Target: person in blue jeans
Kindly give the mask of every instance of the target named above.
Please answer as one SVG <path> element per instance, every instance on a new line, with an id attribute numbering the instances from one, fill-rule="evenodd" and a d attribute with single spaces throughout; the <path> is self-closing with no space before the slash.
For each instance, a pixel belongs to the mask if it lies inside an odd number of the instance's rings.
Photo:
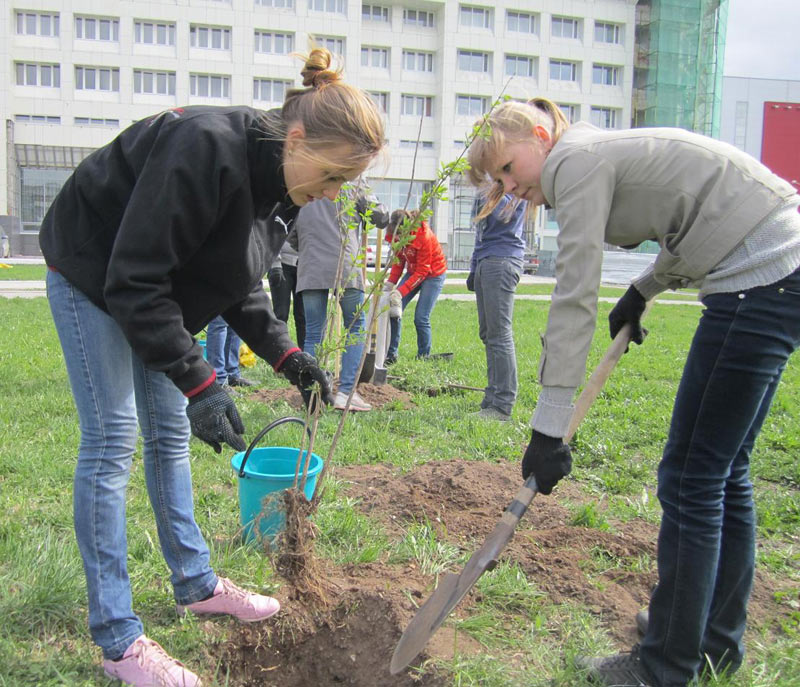
<path id="1" fill-rule="evenodd" d="M 605 131 L 585 122 L 569 124 L 556 104 L 542 97 L 525 103 L 506 102 L 487 117 L 487 135 L 474 138 L 469 154 L 471 182 L 486 189 L 487 201 L 480 214 L 489 215 L 505 193 L 553 209 L 559 227 L 556 278 L 539 365 L 540 390 L 531 423 L 531 439 L 522 458 L 522 478 L 534 477 L 537 490 L 546 495 L 572 469 L 571 449 L 563 442 L 573 411 L 572 398 L 583 377 L 595 326 L 604 242 L 627 248 L 652 239 L 662 246 L 654 261 L 633 283 L 607 316 L 612 339 L 628 324 L 635 343 L 642 344 L 645 334 L 641 321 L 647 302 L 665 290 L 696 286 L 704 308 L 691 343 L 674 404 L 668 436 L 658 469 L 657 492 L 662 511 L 657 551 L 658 583 L 650 599 L 644 639 L 633 651 L 606 657 L 577 657 L 576 665 L 592 682 L 619 687 L 687 687 L 707 674 L 734 673 L 744 661 L 744 635 L 755 566 L 755 515 L 749 459 L 790 356 L 800 344 L 800 196 L 795 188 L 752 157 L 728 144 L 674 127 Z"/>
<path id="2" fill-rule="evenodd" d="M 305 319 L 304 351 L 317 358 L 317 347 L 325 337 L 328 298 L 332 289 L 338 300 L 347 337 L 341 357 L 341 368 L 338 388 L 334 398 L 334 408 L 344 410 L 351 391 L 350 411 L 367 412 L 373 407 L 354 389 L 365 342 L 364 283 L 361 264 L 359 235 L 364 229 L 364 216 L 369 210 L 372 223 L 382 228 L 389 222 L 389 216 L 385 207 L 363 189 L 357 186 L 349 191 L 354 201 L 354 216 L 339 217 L 346 209 L 344 203 L 323 198 L 307 205 L 299 213 L 295 227 L 289 237 L 290 245 L 297 244 L 297 289 L 302 301 Z M 338 273 L 342 251 L 341 270 L 343 274 Z"/>
<path id="3" fill-rule="evenodd" d="M 417 213 L 398 209 L 393 212 L 386 233 L 386 240 L 390 245 L 396 242 L 392 267 L 385 285 L 389 295 L 390 309 L 390 339 L 385 360 L 386 366 L 396 362 L 402 330 L 402 314 L 409 303 L 419 294 L 419 298 L 414 313 L 414 322 L 417 335 L 417 358 L 426 358 L 430 355 L 432 344 L 431 314 L 444 285 L 447 268 L 447 261 L 437 238 L 425 220 L 418 220 Z M 400 237 L 406 230 L 409 235 Z"/>
<path id="4" fill-rule="evenodd" d="M 510 418 L 517 394 L 517 367 L 513 331 L 514 296 L 521 276 L 525 249 L 524 230 L 527 205 L 525 201 L 515 204 L 511 195 L 506 194 L 489 216 L 478 219 L 484 200 L 478 193 L 474 202 L 472 215 L 475 223 L 475 241 L 467 283 L 467 289 L 476 293 L 480 338 L 485 347 L 487 366 L 487 382 L 480 410 L 476 414 L 479 418 L 506 421 Z"/>
<path id="5" fill-rule="evenodd" d="M 220 385 L 248 387 L 255 385 L 252 381 L 248 380 L 240 375 L 239 358 L 239 352 L 241 340 L 238 336 L 222 317 L 218 316 L 207 325 L 206 338 L 206 353 L 208 362 L 215 369 L 217 381 Z"/>
<path id="6" fill-rule="evenodd" d="M 57 457 L 74 462 L 74 529 L 86 579 L 89 631 L 102 653 L 104 674 L 136 687 L 197 687 L 202 679 L 144 634 L 143 620 L 134 612 L 126 534 L 129 481 L 134 460 L 140 460 L 160 545 L 169 582 L 179 613 L 226 614 L 247 622 L 265 620 L 280 609 L 274 598 L 238 587 L 215 572 L 204 534 L 195 519 L 190 456 L 191 435 L 215 449 L 246 450 L 245 427 L 227 387 L 219 384 L 195 337 L 215 317 L 221 314 L 248 345 L 308 398 L 318 391 L 324 404 L 333 402 L 330 380 L 314 359 L 291 342 L 286 324 L 275 317 L 262 281 L 300 207 L 319 197 L 335 198 L 344 182 L 359 177 L 385 145 L 384 121 L 368 94 L 343 82 L 329 50 L 313 47 L 301 73 L 305 87 L 289 90 L 283 108 L 263 111 L 248 107 L 181 106 L 138 121 L 82 161 L 67 180 L 43 219 L 38 241 L 47 264 L 47 294 L 62 349 L 81 434 L 76 453 Z M 140 431 L 142 438 L 141 459 L 135 454 Z"/>

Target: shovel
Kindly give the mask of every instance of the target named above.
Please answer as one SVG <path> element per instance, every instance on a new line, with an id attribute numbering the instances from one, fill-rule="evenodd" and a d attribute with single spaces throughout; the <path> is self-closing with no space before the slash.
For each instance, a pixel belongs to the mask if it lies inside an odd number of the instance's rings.
<path id="1" fill-rule="evenodd" d="M 369 334 L 367 338 L 368 351 L 366 355 L 358 382 L 361 383 L 367 383 L 372 380 L 375 370 L 375 365 L 377 341 L 377 316 L 369 330 Z M 381 270 L 382 236 L 383 232 L 381 228 L 377 228 L 377 237 L 374 273 L 376 280 Z M 378 308 L 379 292 L 373 294 L 371 307 L 368 322 L 372 319 L 372 308 Z M 367 236 L 365 232 L 362 233 L 362 244 L 364 248 L 364 253 L 366 257 Z M 367 285 L 366 268 L 366 264 L 364 264 L 363 278 L 366 290 Z"/>
<path id="2" fill-rule="evenodd" d="M 535 479 L 531 474 L 504 512 L 500 520 L 479 550 L 473 554 L 460 574 L 450 573 L 445 576 L 425 603 L 421 606 L 404 631 L 394 651 L 390 665 L 390 674 L 396 674 L 406 668 L 422 650 L 450 613 L 477 581 L 484 571 L 491 570 L 496 566 L 498 557 L 512 537 L 517 524 L 538 491 Z M 575 408 L 563 442 L 568 443 L 619 360 L 626 350 L 630 342 L 630 326 L 625 324 L 612 342 L 575 403 Z"/>

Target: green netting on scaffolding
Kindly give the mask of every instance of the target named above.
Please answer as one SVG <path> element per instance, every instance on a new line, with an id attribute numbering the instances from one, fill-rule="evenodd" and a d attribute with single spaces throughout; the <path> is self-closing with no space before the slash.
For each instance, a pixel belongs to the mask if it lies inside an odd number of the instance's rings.
<path id="1" fill-rule="evenodd" d="M 719 132 L 724 51 L 728 9 L 728 0 L 640 0 L 637 6 L 637 45 L 635 77 L 635 126 L 677 126 L 716 137 Z"/>

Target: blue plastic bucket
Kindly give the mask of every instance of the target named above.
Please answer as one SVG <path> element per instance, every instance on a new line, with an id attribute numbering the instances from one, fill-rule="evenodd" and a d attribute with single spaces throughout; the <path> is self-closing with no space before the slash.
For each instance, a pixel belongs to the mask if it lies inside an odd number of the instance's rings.
<path id="1" fill-rule="evenodd" d="M 197 340 L 198 346 L 199 344 L 202 349 L 203 353 L 203 358 L 207 360 L 207 355 L 206 340 Z"/>
<path id="2" fill-rule="evenodd" d="M 296 448 L 279 446 L 255 448 L 259 440 L 272 429 L 287 422 L 301 423 L 310 432 L 301 418 L 287 417 L 275 421 L 262 430 L 245 452 L 236 453 L 231 460 L 231 465 L 238 474 L 238 488 L 240 511 L 240 522 L 243 528 L 243 537 L 246 542 L 261 538 L 270 542 L 285 529 L 285 515 L 282 499 L 275 497 L 264 502 L 267 495 L 295 487 L 295 472 L 300 451 Z M 297 485 L 302 484 L 303 474 L 307 474 L 304 495 L 310 500 L 313 496 L 318 476 L 323 467 L 323 459 L 316 454 L 304 450 Z"/>

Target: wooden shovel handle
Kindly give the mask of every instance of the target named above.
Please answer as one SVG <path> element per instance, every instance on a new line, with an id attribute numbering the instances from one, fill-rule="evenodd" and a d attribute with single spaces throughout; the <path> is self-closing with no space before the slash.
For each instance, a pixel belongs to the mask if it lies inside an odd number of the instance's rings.
<path id="1" fill-rule="evenodd" d="M 594 401 L 599 394 L 608 378 L 627 349 L 631 340 L 631 326 L 627 323 L 620 330 L 609 346 L 603 357 L 587 381 L 582 392 L 575 403 L 575 408 L 566 434 L 563 440 L 565 444 L 569 442 Z M 652 299 L 647 304 L 642 316 L 642 320 L 653 305 Z"/>

